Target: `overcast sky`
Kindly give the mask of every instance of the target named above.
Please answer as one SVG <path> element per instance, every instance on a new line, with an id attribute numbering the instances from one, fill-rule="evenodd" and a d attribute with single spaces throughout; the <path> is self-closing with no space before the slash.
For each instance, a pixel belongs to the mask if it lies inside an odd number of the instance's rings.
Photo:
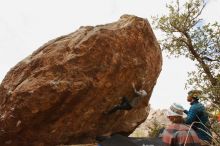
<path id="1" fill-rule="evenodd" d="M 81 26 L 104 24 L 119 20 L 120 15 L 127 14 L 132 14 L 140 17 L 147 18 L 151 22 L 150 17 L 167 13 L 165 5 L 168 0 L 154 0 L 150 1 L 144 0 L 0 0 L 0 82 L 9 70 L 21 60 L 32 53 L 35 50 L 48 41 L 55 38 L 75 31 Z M 150 101 L 153 108 L 168 108 L 172 102 L 176 102 L 181 103 L 184 107 L 188 108 L 189 106 L 185 98 L 187 91 L 183 89 L 187 78 L 187 71 L 191 71 L 194 67 L 192 62 L 183 58 L 175 59 L 167 59 L 164 54 L 164 59 L 162 71 L 155 87 Z M 220 0 L 211 0 L 207 6 L 203 13 L 203 18 L 205 18 L 205 22 L 209 22 L 218 21 L 220 24 Z M 157 39 L 160 39 L 160 34 L 155 31 Z"/>

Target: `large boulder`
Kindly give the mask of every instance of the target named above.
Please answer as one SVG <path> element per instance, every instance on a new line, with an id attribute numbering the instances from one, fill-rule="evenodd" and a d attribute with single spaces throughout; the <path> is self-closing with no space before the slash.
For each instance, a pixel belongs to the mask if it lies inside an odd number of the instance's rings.
<path id="1" fill-rule="evenodd" d="M 161 70 L 162 62 L 161 50 L 150 26 L 147 20 L 135 16 L 125 15 L 116 22 L 104 25 L 80 27 L 76 32 L 54 39 L 48 42 L 19 63 L 9 71 L 0 86 L 0 145 L 23 146 L 37 145 L 46 146 L 61 144 L 80 143 L 87 143 L 93 141 L 97 135 L 108 135 L 112 133 L 120 133 L 126 135 L 130 134 L 141 123 L 147 118 L 148 114 L 147 108 L 149 100 L 157 79 Z M 126 96 L 131 100 L 134 96 L 134 92 L 132 86 L 133 82 L 137 89 L 146 89 L 147 95 L 139 104 L 129 111 L 118 111 L 110 115 L 102 114 L 116 104 L 120 103 L 121 96 Z"/>

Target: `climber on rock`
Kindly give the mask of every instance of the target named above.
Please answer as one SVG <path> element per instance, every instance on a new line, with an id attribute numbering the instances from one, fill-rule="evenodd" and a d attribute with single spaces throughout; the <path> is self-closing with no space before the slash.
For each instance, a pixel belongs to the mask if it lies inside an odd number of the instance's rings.
<path id="1" fill-rule="evenodd" d="M 140 101 L 141 100 L 147 95 L 147 92 L 145 90 L 141 90 L 137 91 L 133 82 L 132 85 L 134 91 L 136 95 L 133 99 L 129 101 L 128 97 L 124 96 L 120 98 L 122 98 L 120 104 L 114 106 L 108 111 L 103 113 L 106 114 L 108 115 L 113 113 L 117 111 L 118 110 L 129 110 L 136 106 Z"/>

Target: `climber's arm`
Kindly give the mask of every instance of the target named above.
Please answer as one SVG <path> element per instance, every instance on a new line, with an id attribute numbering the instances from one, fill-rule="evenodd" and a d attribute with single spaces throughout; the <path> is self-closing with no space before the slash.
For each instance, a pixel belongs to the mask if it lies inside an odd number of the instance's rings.
<path id="1" fill-rule="evenodd" d="M 135 87 L 134 83 L 132 83 L 132 87 L 133 87 L 135 93 L 139 96 L 143 97 L 147 95 L 147 92 L 145 90 L 141 90 L 137 91 Z"/>

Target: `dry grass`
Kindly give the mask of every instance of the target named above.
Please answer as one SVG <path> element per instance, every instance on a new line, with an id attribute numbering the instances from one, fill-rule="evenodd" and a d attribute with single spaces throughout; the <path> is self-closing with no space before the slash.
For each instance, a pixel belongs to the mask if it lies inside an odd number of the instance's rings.
<path id="1" fill-rule="evenodd" d="M 219 140 L 215 138 L 207 132 L 204 130 L 200 128 L 199 129 L 201 130 L 211 137 L 212 139 L 212 144 L 209 145 L 212 146 L 220 146 L 220 141 Z M 206 127 L 206 125 L 205 125 L 201 122 L 193 122 L 190 126 L 188 133 L 189 135 L 189 132 L 194 124 L 196 123 L 200 123 L 201 124 L 208 129 L 210 128 Z M 187 134 L 187 137 L 185 141 L 184 146 L 185 146 L 188 136 Z"/>

